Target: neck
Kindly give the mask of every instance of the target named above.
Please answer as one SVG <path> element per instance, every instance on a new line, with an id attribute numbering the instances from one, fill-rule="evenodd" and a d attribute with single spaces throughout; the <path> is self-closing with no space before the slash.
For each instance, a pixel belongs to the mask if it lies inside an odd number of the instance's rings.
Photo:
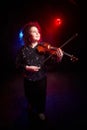
<path id="1" fill-rule="evenodd" d="M 38 42 L 33 42 L 35 43 L 31 43 L 31 47 L 33 48 L 38 45 Z"/>

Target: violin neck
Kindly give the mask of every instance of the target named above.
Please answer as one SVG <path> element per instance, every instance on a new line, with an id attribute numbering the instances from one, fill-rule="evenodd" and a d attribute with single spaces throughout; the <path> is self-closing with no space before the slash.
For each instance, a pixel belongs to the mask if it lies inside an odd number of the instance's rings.
<path id="1" fill-rule="evenodd" d="M 77 61 L 78 59 L 78 58 L 68 53 L 63 51 L 63 54 L 71 58 L 72 58 Z M 57 47 L 51 47 L 51 49 L 56 50 L 57 50 Z"/>

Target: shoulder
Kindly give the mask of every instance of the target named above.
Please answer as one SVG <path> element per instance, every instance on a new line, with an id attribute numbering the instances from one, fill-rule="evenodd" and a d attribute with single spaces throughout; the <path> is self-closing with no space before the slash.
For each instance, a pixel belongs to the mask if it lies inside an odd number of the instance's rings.
<path id="1" fill-rule="evenodd" d="M 24 51 L 24 50 L 28 49 L 28 46 L 24 45 L 20 48 L 20 51 Z"/>
<path id="2" fill-rule="evenodd" d="M 23 53 L 26 48 L 26 46 L 24 45 L 22 46 L 17 50 L 17 54 L 19 54 Z"/>

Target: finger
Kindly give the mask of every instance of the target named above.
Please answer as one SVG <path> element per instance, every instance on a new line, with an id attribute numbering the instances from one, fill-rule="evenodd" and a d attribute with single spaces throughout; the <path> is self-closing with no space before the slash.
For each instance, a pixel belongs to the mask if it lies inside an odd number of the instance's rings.
<path id="1" fill-rule="evenodd" d="M 59 48 L 57 50 L 57 55 L 60 56 L 61 54 L 61 52 Z"/>
<path id="2" fill-rule="evenodd" d="M 62 57 L 63 53 L 61 49 L 59 47 L 59 52 Z"/>

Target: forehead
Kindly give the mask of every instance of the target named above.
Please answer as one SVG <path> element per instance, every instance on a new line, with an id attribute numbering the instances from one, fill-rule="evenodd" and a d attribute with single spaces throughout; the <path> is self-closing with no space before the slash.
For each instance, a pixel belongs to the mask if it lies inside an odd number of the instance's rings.
<path id="1" fill-rule="evenodd" d="M 30 26 L 30 31 L 34 31 L 32 30 L 38 31 L 39 30 L 36 26 L 32 26 L 31 28 Z"/>

